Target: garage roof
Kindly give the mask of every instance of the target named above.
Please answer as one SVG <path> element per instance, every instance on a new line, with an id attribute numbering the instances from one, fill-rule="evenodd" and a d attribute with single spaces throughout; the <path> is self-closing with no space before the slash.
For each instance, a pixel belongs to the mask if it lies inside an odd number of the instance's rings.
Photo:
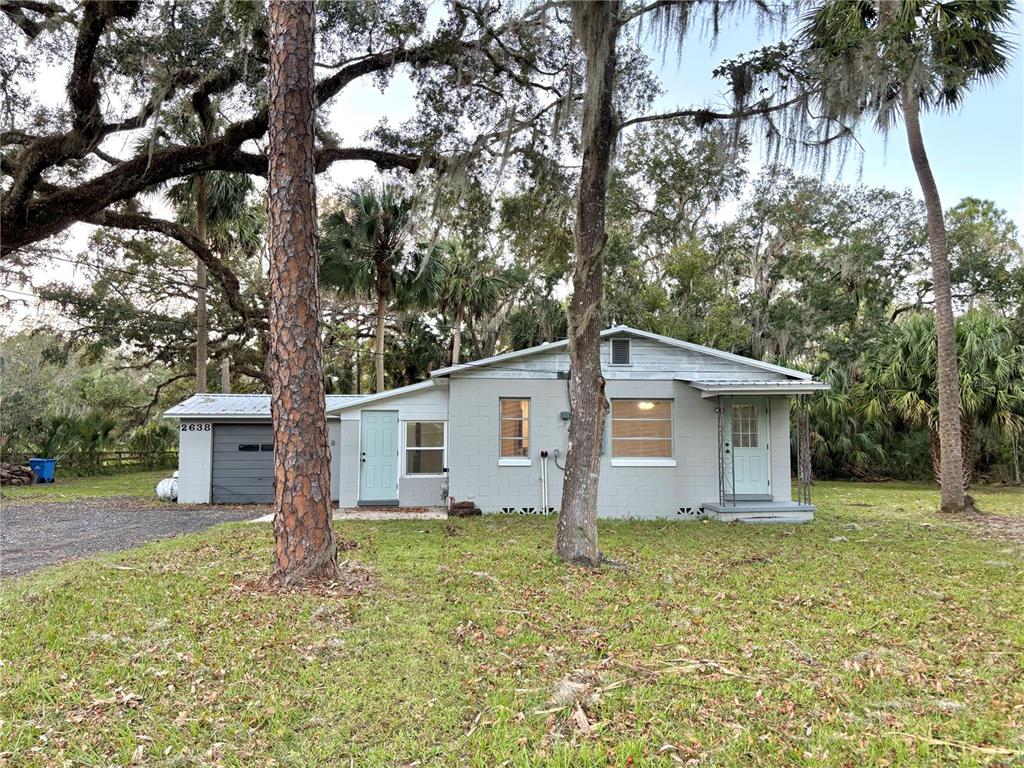
<path id="1" fill-rule="evenodd" d="M 271 396 L 266 394 L 197 394 L 162 413 L 165 418 L 221 418 L 225 419 L 270 418 L 270 408 Z M 364 399 L 368 395 L 326 395 L 326 407 L 328 411 L 354 401 Z"/>

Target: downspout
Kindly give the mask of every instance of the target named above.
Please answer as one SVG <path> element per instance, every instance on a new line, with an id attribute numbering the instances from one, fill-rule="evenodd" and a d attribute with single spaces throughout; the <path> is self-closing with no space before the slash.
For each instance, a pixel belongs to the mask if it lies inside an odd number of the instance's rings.
<path id="1" fill-rule="evenodd" d="M 718 449 L 718 470 L 719 492 L 719 503 L 724 506 L 726 497 L 725 490 L 725 475 L 723 419 L 723 414 L 722 399 L 719 394 L 716 398 L 716 411 L 718 419 L 718 437 L 717 441 Z"/>

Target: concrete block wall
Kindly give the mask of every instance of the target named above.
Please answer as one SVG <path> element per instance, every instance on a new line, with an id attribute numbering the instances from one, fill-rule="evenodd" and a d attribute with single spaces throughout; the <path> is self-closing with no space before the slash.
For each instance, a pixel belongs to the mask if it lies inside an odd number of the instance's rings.
<path id="1" fill-rule="evenodd" d="M 782 396 L 769 397 L 769 432 L 770 474 L 772 497 L 774 501 L 792 501 L 792 488 L 790 440 L 790 398 Z"/>
<path id="2" fill-rule="evenodd" d="M 568 429 L 559 414 L 569 409 L 566 382 L 555 378 L 493 379 L 453 377 L 450 385 L 449 422 L 449 464 L 451 472 L 451 496 L 458 500 L 472 500 L 486 512 L 499 512 L 505 509 L 541 508 L 540 450 L 559 451 L 558 463 L 564 465 Z M 614 380 L 606 384 L 609 398 L 671 398 L 673 402 L 673 447 L 675 466 L 614 466 L 610 456 L 610 442 L 606 437 L 599 492 L 599 516 L 606 517 L 661 518 L 681 516 L 680 508 L 695 508 L 718 499 L 717 418 L 714 401 L 702 399 L 696 390 L 680 382 Z M 530 466 L 501 466 L 498 455 L 498 401 L 502 396 L 531 398 Z M 549 458 L 549 506 L 560 507 L 562 473 Z"/>
<path id="3" fill-rule="evenodd" d="M 344 420 L 339 423 L 338 446 L 339 450 L 338 489 L 338 504 L 342 507 L 350 507 L 355 506 L 358 499 L 359 468 L 358 464 L 359 452 L 359 437 L 360 421 Z"/>
<path id="4" fill-rule="evenodd" d="M 341 454 L 340 447 L 340 436 L 341 424 L 339 420 L 335 418 L 327 419 L 328 441 L 331 459 L 330 464 L 330 478 L 331 498 L 336 501 L 339 499 L 340 489 Z"/>

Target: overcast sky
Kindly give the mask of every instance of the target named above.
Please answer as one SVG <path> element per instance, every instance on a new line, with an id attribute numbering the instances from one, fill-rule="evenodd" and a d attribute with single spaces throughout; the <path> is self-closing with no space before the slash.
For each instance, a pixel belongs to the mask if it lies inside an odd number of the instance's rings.
<path id="1" fill-rule="evenodd" d="M 923 134 L 945 207 L 949 207 L 968 195 L 993 200 L 1020 224 L 1024 223 L 1024 69 L 1021 62 L 1021 18 L 1019 14 L 1013 35 L 1017 51 L 1009 76 L 970 95 L 960 113 L 924 115 Z M 761 28 L 749 18 L 727 22 L 714 45 L 696 35 L 686 42 L 681 58 L 650 51 L 665 89 L 656 109 L 723 104 L 724 83 L 712 79 L 711 70 L 722 61 L 781 38 L 779 32 Z M 399 72 L 383 94 L 368 82 L 356 82 L 333 101 L 328 114 L 332 129 L 347 143 L 361 143 L 361 137 L 385 116 L 393 125 L 413 115 L 415 92 L 410 80 Z M 845 166 L 831 174 L 831 178 L 898 190 L 909 189 L 920 198 L 916 176 L 907 150 L 902 125 L 897 125 L 887 138 L 867 129 L 859 137 L 865 153 L 852 152 Z M 374 169 L 370 163 L 338 163 L 319 178 L 320 194 L 328 194 L 358 178 L 373 175 Z M 66 69 L 42 70 L 38 90 L 41 98 L 51 104 L 63 102 Z M 82 279 L 71 265 L 57 262 L 36 279 Z M 67 244 L 68 255 L 74 257 L 85 245 L 90 227 L 78 224 Z M 167 210 L 158 200 L 150 200 L 155 212 L 167 215 Z M 761 160 L 755 150 L 751 171 L 756 173 Z M 18 314 L 22 320 L 36 311 L 28 306 Z M 125 148 L 104 144 L 118 154 L 126 154 Z"/>

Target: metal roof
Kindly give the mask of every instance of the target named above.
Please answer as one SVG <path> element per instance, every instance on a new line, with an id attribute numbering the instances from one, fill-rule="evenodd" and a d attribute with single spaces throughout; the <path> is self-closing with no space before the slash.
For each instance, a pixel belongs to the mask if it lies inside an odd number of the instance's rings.
<path id="1" fill-rule="evenodd" d="M 162 415 L 166 418 L 214 417 L 228 419 L 261 418 L 271 418 L 271 396 L 267 394 L 216 394 L 212 393 L 195 395 L 165 411 Z M 328 411 L 354 401 L 365 399 L 368 395 L 326 395 L 326 407 Z"/>
<path id="2" fill-rule="evenodd" d="M 357 396 L 333 405 L 328 401 L 327 414 L 335 414 L 352 406 L 364 404 L 403 395 L 437 386 L 437 382 L 432 379 L 428 379 L 423 381 L 373 394 Z"/>
<path id="3" fill-rule="evenodd" d="M 828 383 L 810 379 L 792 380 L 778 380 L 772 381 L 748 379 L 703 379 L 697 380 L 676 376 L 676 380 L 683 381 L 701 392 L 703 397 L 710 397 L 721 394 L 795 394 L 827 390 L 831 388 Z"/>
<path id="4" fill-rule="evenodd" d="M 619 325 L 603 330 L 600 334 L 602 338 L 621 334 L 625 334 L 658 342 L 671 346 L 747 365 L 753 368 L 770 371 L 801 380 L 811 380 L 811 375 L 804 372 L 723 351 L 623 325 Z M 568 339 L 550 342 L 533 347 L 501 354 L 479 360 L 435 370 L 431 373 L 431 377 L 441 377 L 462 371 L 486 366 L 496 363 L 568 346 Z"/>

